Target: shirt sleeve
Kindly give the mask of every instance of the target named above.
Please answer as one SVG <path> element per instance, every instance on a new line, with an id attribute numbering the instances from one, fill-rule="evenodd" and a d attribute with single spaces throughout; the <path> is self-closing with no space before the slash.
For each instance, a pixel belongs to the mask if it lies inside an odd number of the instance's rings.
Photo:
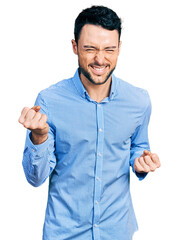
<path id="1" fill-rule="evenodd" d="M 139 180 L 143 180 L 146 177 L 147 173 L 139 173 L 135 172 L 134 167 L 134 163 L 136 158 L 141 156 L 142 155 L 144 150 L 149 150 L 150 152 L 150 146 L 148 136 L 148 126 L 150 118 L 151 112 L 151 102 L 149 96 L 148 97 L 148 102 L 147 107 L 143 115 L 143 116 L 142 120 L 140 124 L 136 129 L 134 133 L 131 137 L 131 141 L 130 158 L 130 164 L 132 168 L 133 171 L 139 179 Z"/>
<path id="2" fill-rule="evenodd" d="M 27 131 L 25 146 L 23 155 L 23 159 L 22 163 L 25 175 L 27 180 L 32 186 L 37 187 L 44 183 L 53 170 L 56 164 L 55 149 L 55 132 L 50 121 L 49 110 L 48 112 L 47 106 L 41 95 L 42 94 L 39 94 L 36 100 L 35 105 L 41 106 L 40 112 L 43 114 L 46 114 L 48 119 L 47 122 L 49 124 L 49 128 L 48 139 L 43 143 L 38 145 L 34 145 L 31 140 L 31 132 L 32 131 L 28 130 Z"/>

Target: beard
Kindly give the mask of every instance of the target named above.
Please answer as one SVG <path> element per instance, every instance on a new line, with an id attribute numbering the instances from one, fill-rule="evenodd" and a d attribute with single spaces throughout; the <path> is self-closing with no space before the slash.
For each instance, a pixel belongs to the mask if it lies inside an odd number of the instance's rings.
<path id="1" fill-rule="evenodd" d="M 81 66 L 79 61 L 78 60 L 79 64 L 79 75 L 82 73 L 92 84 L 97 85 L 101 85 L 107 82 L 107 81 L 112 74 L 115 69 L 115 67 L 111 70 L 104 80 L 103 82 L 98 82 L 100 83 L 95 82 L 95 81 L 89 72 L 87 71 Z"/>

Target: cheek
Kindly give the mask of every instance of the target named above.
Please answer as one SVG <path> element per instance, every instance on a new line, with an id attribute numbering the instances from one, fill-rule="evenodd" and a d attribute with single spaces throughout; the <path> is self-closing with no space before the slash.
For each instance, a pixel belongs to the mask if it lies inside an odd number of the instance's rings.
<path id="1" fill-rule="evenodd" d="M 116 65 L 118 57 L 116 56 L 112 56 L 110 60 L 111 64 L 112 65 Z"/>
<path id="2" fill-rule="evenodd" d="M 93 62 L 93 57 L 91 56 L 89 56 L 81 54 L 79 55 L 78 55 L 80 63 L 84 65 L 88 65 Z"/>

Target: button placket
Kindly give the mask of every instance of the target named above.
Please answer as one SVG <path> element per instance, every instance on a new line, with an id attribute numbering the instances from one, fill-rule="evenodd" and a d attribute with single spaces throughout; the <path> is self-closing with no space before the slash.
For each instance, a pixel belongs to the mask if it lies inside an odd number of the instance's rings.
<path id="1" fill-rule="evenodd" d="M 103 107 L 101 104 L 97 104 L 96 110 L 97 112 L 97 146 L 96 163 L 95 180 L 94 199 L 94 216 L 93 220 L 94 232 L 94 240 L 99 240 L 100 238 L 99 239 L 100 219 L 100 202 L 101 194 L 102 176 L 103 156 L 103 152 L 104 132 L 104 122 L 103 111 Z M 96 239 L 95 237 L 96 235 Z"/>

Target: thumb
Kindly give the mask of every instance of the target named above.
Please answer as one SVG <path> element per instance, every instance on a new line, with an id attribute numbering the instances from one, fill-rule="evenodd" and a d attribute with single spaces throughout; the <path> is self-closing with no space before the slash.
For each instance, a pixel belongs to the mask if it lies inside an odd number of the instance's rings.
<path id="1" fill-rule="evenodd" d="M 146 155 L 151 156 L 151 152 L 148 150 L 144 150 L 143 154 Z"/>
<path id="2" fill-rule="evenodd" d="M 37 113 L 41 108 L 41 107 L 36 105 L 31 108 L 31 109 L 35 110 Z"/>
<path id="3" fill-rule="evenodd" d="M 141 157 L 148 156 L 146 155 L 151 156 L 151 152 L 147 150 L 144 150 L 141 156 Z"/>

